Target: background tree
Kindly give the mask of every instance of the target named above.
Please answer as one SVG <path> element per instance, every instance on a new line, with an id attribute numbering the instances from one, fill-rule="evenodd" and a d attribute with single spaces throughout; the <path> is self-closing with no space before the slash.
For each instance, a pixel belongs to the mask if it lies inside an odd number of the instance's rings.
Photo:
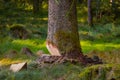
<path id="1" fill-rule="evenodd" d="M 92 3 L 91 5 L 92 1 L 90 0 L 88 0 L 88 23 L 91 27 L 93 25 L 92 16 L 93 18 L 92 13 Z"/>
<path id="2" fill-rule="evenodd" d="M 38 13 L 39 11 L 39 1 L 41 0 L 33 0 L 33 13 Z"/>
<path id="3" fill-rule="evenodd" d="M 101 17 L 100 7 L 101 5 L 101 0 L 96 0 L 96 16 L 97 22 Z"/>
<path id="4" fill-rule="evenodd" d="M 83 56 L 80 45 L 79 40 L 78 28 L 77 21 L 76 5 L 76 1 L 78 0 L 58 0 L 58 2 L 57 2 L 54 0 L 49 0 L 49 13 L 48 28 L 47 45 L 47 47 L 49 51 L 52 55 L 58 55 L 56 56 L 64 55 L 68 57 L 69 58 L 76 59 L 80 59 L 78 60 L 84 61 L 83 58 Z"/>
<path id="5" fill-rule="evenodd" d="M 33 0 L 33 13 L 38 13 L 39 11 L 42 12 L 42 4 L 43 0 Z"/>

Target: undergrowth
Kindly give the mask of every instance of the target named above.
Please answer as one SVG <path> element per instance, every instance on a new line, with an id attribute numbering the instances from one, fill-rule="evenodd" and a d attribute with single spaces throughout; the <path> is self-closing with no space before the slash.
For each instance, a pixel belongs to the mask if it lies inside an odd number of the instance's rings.
<path id="1" fill-rule="evenodd" d="M 1 69 L 0 74 L 0 79 L 3 80 L 24 80 L 22 79 L 27 80 L 110 80 L 114 79 L 115 80 L 119 80 L 120 78 L 120 65 L 118 64 L 109 64 L 95 65 L 86 67 L 79 65 L 81 64 L 77 64 L 73 65 L 75 64 L 65 63 L 67 64 L 57 64 L 51 67 L 49 66 L 42 68 L 32 68 L 34 69 L 29 68 L 31 66 L 29 65 L 28 65 L 28 69 L 26 70 L 21 71 L 14 73 L 8 70 L 9 69 L 1 70 L 5 68 L 1 68 L 0 71 Z"/>
<path id="2" fill-rule="evenodd" d="M 119 51 L 120 45 L 120 25 L 117 25 L 112 23 L 108 23 L 103 25 L 101 24 L 97 24 L 92 27 L 91 27 L 87 25 L 78 24 L 79 28 L 80 39 L 80 43 L 82 48 L 83 53 L 86 54 L 91 57 L 95 55 L 100 57 L 105 64 L 101 65 L 97 65 L 84 67 L 78 64 L 74 65 L 69 63 L 65 64 L 58 64 L 51 67 L 48 66 L 43 68 L 36 67 L 37 65 L 33 63 L 34 64 L 30 63 L 37 57 L 33 58 L 27 57 L 25 55 L 21 54 L 20 53 L 21 48 L 26 47 L 28 47 L 35 55 L 38 50 L 42 50 L 46 53 L 49 53 L 47 49 L 46 48 L 45 42 L 47 35 L 47 20 L 48 20 L 47 16 L 47 12 L 43 15 L 34 15 L 31 10 L 14 9 L 12 10 L 8 8 L 4 9 L 0 9 L 0 80 L 109 80 L 113 78 L 113 80 L 120 80 L 120 69 L 119 65 L 120 59 L 119 60 L 120 54 L 120 49 Z M 30 36 L 28 39 L 24 40 L 18 39 L 14 39 L 10 36 L 9 29 L 11 26 L 15 26 L 16 25 L 23 25 L 28 32 L 29 32 Z M 28 70 L 22 71 L 15 73 L 9 71 L 9 65 L 14 64 L 12 63 L 26 62 L 24 61 L 28 62 Z M 7 58 L 4 56 L 9 55 L 9 50 L 16 50 L 18 53 L 15 57 L 11 58 Z M 77 22 L 84 22 L 84 19 L 78 20 L 81 20 Z M 34 34 L 32 33 L 37 33 L 36 32 L 41 34 Z M 3 66 L 7 66 L 7 68 L 5 67 Z"/>
<path id="3" fill-rule="evenodd" d="M 68 63 L 66 64 L 57 64 L 51 67 L 48 66 L 43 68 L 39 68 L 37 69 L 35 68 L 31 70 L 31 67 L 30 69 L 28 64 L 28 70 L 18 72 L 14 73 L 8 70 L 4 70 L 0 71 L 0 79 L 3 80 L 24 80 L 22 79 L 27 80 L 64 80 L 62 79 L 69 80 L 79 80 L 79 74 L 83 67 L 79 65 L 75 65 Z"/>

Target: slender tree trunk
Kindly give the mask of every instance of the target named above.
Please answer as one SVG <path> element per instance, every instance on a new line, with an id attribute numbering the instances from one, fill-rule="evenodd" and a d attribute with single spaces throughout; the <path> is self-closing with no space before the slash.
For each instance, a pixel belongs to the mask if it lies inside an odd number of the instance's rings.
<path id="1" fill-rule="evenodd" d="M 101 17 L 100 6 L 101 0 L 97 0 L 96 3 L 96 16 L 97 20 L 96 18 L 97 21 L 102 18 Z"/>
<path id="2" fill-rule="evenodd" d="M 111 7 L 113 14 L 115 11 L 115 1 L 114 0 L 110 0 Z"/>
<path id="3" fill-rule="evenodd" d="M 76 4 L 76 0 L 58 0 L 58 2 L 57 2 L 54 0 L 49 0 L 49 11 L 48 28 L 48 34 L 46 44 L 49 51 L 52 55 L 58 56 L 65 55 L 69 58 L 79 59 L 83 61 L 84 61 L 83 58 L 83 53 L 82 55 L 79 39 L 78 28 L 77 21 Z"/>
<path id="4" fill-rule="evenodd" d="M 39 12 L 39 0 L 33 0 L 33 13 L 35 14 Z"/>
<path id="5" fill-rule="evenodd" d="M 117 18 L 117 8 L 115 2 L 115 0 L 110 0 L 112 12 L 114 15 L 113 21 L 114 20 Z"/>
<path id="6" fill-rule="evenodd" d="M 43 13 L 42 4 L 44 0 L 39 0 L 39 10 L 42 17 L 43 17 Z"/>
<path id="7" fill-rule="evenodd" d="M 93 25 L 92 16 L 92 5 L 91 4 L 92 0 L 88 0 L 88 23 L 91 27 Z"/>
<path id="8" fill-rule="evenodd" d="M 110 0 L 111 5 L 112 3 L 112 8 L 116 7 L 115 6 L 115 1 L 114 0 Z"/>

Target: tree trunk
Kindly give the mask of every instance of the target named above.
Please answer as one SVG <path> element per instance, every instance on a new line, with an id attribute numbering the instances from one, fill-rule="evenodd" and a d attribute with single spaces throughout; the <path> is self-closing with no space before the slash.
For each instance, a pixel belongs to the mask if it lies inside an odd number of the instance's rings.
<path id="1" fill-rule="evenodd" d="M 117 12 L 118 14 L 117 9 L 116 5 L 115 0 L 110 0 L 112 12 L 114 15 L 113 20 L 114 20 L 118 17 Z"/>
<path id="2" fill-rule="evenodd" d="M 110 2 L 112 5 L 113 8 L 115 4 L 115 1 L 114 0 L 110 0 Z"/>
<path id="3" fill-rule="evenodd" d="M 96 3 L 96 17 L 97 19 L 95 20 L 99 21 L 101 18 L 101 13 L 100 9 L 101 5 L 100 7 L 101 3 L 101 0 L 97 0 Z"/>
<path id="4" fill-rule="evenodd" d="M 93 25 L 92 16 L 92 9 L 91 4 L 91 0 L 88 0 L 88 23 L 91 27 Z"/>
<path id="5" fill-rule="evenodd" d="M 39 0 L 33 0 L 33 13 L 35 14 L 39 12 Z"/>
<path id="6" fill-rule="evenodd" d="M 53 0 L 49 0 L 49 11 L 48 28 L 48 34 L 46 44 L 49 51 L 52 55 L 59 56 L 64 55 L 68 57 L 69 58 L 79 59 L 83 61 L 83 56 L 80 45 L 79 38 L 78 29 L 77 20 L 76 5 L 76 1 L 78 0 L 59 0 L 57 1 Z"/>

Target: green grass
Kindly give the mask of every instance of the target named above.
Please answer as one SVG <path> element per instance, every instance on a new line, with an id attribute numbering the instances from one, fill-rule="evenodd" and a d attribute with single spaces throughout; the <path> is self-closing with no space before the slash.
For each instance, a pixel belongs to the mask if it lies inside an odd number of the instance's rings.
<path id="1" fill-rule="evenodd" d="M 20 48 L 26 47 L 30 48 L 34 53 L 38 51 L 38 50 L 42 50 L 46 53 L 48 53 L 47 48 L 46 50 L 45 40 L 43 39 L 44 40 L 34 39 L 29 39 L 25 40 L 16 40 L 10 41 L 12 42 L 6 41 L 7 42 L 3 43 L 0 45 L 1 51 L 1 52 L 5 53 L 4 52 L 9 50 L 12 49 L 17 50 L 18 52 L 22 49 Z"/>
<path id="2" fill-rule="evenodd" d="M 115 49 L 119 49 L 120 48 L 120 44 L 116 43 L 118 42 L 117 40 L 115 44 L 115 41 L 114 43 L 112 42 L 108 42 L 94 41 L 81 41 L 81 43 L 82 49 L 84 53 L 87 53 L 93 50 L 100 51 L 110 51 Z"/>
<path id="3" fill-rule="evenodd" d="M 84 67 L 79 64 L 74 65 L 69 63 L 65 64 L 58 64 L 51 67 L 48 66 L 43 68 L 37 67 L 39 66 L 34 63 L 31 62 L 37 57 L 33 58 L 24 56 L 26 55 L 21 55 L 20 52 L 21 48 L 26 47 L 28 47 L 35 55 L 38 50 L 42 50 L 46 53 L 49 54 L 48 50 L 46 48 L 45 42 L 47 34 L 47 20 L 48 20 L 46 11 L 42 11 L 46 14 L 40 14 L 34 15 L 31 10 L 15 9 L 11 9 L 7 8 L 9 9 L 0 9 L 0 35 L 0 80 L 48 80 L 55 80 L 59 79 L 72 80 L 89 80 L 90 76 L 92 78 L 99 77 L 95 79 L 98 80 L 106 80 L 106 76 L 108 72 L 110 75 L 111 70 L 108 70 L 108 66 L 110 68 L 116 69 L 112 71 L 115 73 L 115 78 L 119 80 L 120 76 L 118 71 L 120 70 L 119 65 L 120 64 L 113 64 L 99 65 Z M 101 58 L 108 63 L 119 63 L 120 60 L 118 59 L 120 56 L 119 57 L 120 41 L 120 25 L 116 25 L 112 23 L 108 23 L 103 25 L 101 24 L 95 24 L 93 28 L 87 25 L 83 24 L 78 24 L 79 28 L 80 40 L 81 38 L 80 42 L 82 49 L 83 53 L 92 56 L 95 54 L 100 55 Z M 18 39 L 14 39 L 10 36 L 9 35 L 9 28 L 15 25 L 23 25 L 28 32 L 30 33 L 30 37 L 28 39 L 24 40 Z M 10 71 L 5 67 L 4 69 L 3 65 L 8 67 L 11 64 L 20 62 L 24 62 L 25 61 L 29 62 L 28 63 L 28 70 L 15 73 L 14 73 Z M 87 8 L 85 6 L 84 8 L 84 12 L 79 11 L 78 14 L 81 14 L 77 17 L 79 17 L 78 22 L 81 22 L 86 23 L 86 21 L 87 17 L 81 18 L 81 16 L 83 17 L 81 13 L 85 13 L 87 16 L 86 12 Z M 18 54 L 15 58 L 5 58 L 4 56 L 8 54 L 12 50 L 16 50 Z M 98 76 L 96 73 L 94 76 L 94 71 L 98 69 L 99 67 L 101 68 L 102 66 L 102 71 L 101 71 L 103 75 Z M 31 32 L 37 31 L 43 33 L 40 35 L 36 35 Z M 92 72 L 92 77 L 91 75 L 90 72 L 91 74 Z"/>
<path id="4" fill-rule="evenodd" d="M 90 80 L 88 79 L 93 80 L 111 80 L 113 77 L 115 80 L 119 80 L 120 78 L 119 71 L 120 73 L 120 66 L 119 68 L 120 64 L 104 64 L 102 65 L 95 65 L 88 67 L 84 68 L 82 72 L 81 72 L 79 76 L 80 78 L 80 80 Z"/>
<path id="5" fill-rule="evenodd" d="M 22 79 L 27 80 L 60 80 L 58 79 L 63 80 L 90 80 L 88 79 L 93 80 L 108 80 L 114 78 L 115 80 L 119 80 L 120 78 L 120 64 L 111 64 L 95 65 L 86 67 L 82 66 L 79 64 L 74 64 L 67 63 L 63 64 L 57 64 L 51 67 L 47 66 L 43 68 L 32 68 L 34 69 L 29 68 L 29 64 L 28 67 L 28 68 L 29 69 L 18 72 L 14 73 L 8 70 L 9 69 L 1 70 L 1 69 L 5 69 L 3 68 L 0 69 L 1 71 L 0 72 L 0 79 L 3 80 L 24 80 Z"/>
<path id="6" fill-rule="evenodd" d="M 9 80 L 24 80 L 22 79 L 27 80 L 55 80 L 59 79 L 72 80 L 79 80 L 79 74 L 81 71 L 83 67 L 78 64 L 79 65 L 75 65 L 68 63 L 64 64 L 57 64 L 51 67 L 47 66 L 43 68 L 37 68 L 39 69 L 33 68 L 34 69 L 29 68 L 29 64 L 28 66 L 28 70 L 26 70 L 14 73 L 8 70 L 2 70 L 0 73 L 0 79 L 2 80 L 6 80 L 4 79 Z"/>
<path id="7" fill-rule="evenodd" d="M 44 14 L 38 14 L 34 15 L 32 12 L 32 10 L 17 9 L 18 8 L 13 9 L 13 10 L 8 7 L 6 11 L 6 9 L 0 9 L 1 13 L 0 14 L 0 23 L 1 21 L 0 27 L 3 26 L 5 26 L 7 29 L 2 32 L 1 34 L 5 36 L 0 37 L 0 43 L 1 41 L 0 48 L 0 53 L 3 54 L 7 51 L 11 49 L 16 49 L 14 50 L 20 51 L 21 48 L 25 46 L 30 48 L 34 53 L 38 50 L 43 49 L 47 54 L 48 52 L 45 45 L 45 41 L 47 33 L 47 12 L 44 10 L 43 9 Z M 92 28 L 87 25 L 79 24 L 78 23 L 79 29 L 79 31 L 81 42 L 83 52 L 86 53 L 90 52 L 91 50 L 108 51 L 112 49 L 118 49 L 120 47 L 119 42 L 120 44 L 120 25 L 116 25 L 112 23 L 107 23 L 109 24 L 101 25 L 103 24 L 94 25 L 94 27 Z M 8 28 L 14 25 L 18 25 L 18 24 L 22 25 L 31 33 L 31 31 L 38 31 L 44 34 L 38 36 L 35 38 L 34 34 L 30 34 L 32 36 L 29 39 L 25 40 L 19 40 L 9 39 L 8 34 L 9 36 L 9 32 Z M 82 12 L 79 10 L 78 14 L 85 13 L 86 13 L 87 8 L 85 6 L 84 9 L 85 12 Z M 42 7 L 46 6 L 46 4 Z M 79 22 L 80 19 L 78 19 Z M 78 8 L 80 8 L 79 6 Z M 77 17 L 79 18 L 81 17 Z"/>
<path id="8" fill-rule="evenodd" d="M 11 49 L 14 49 L 18 51 L 20 51 L 22 47 L 27 47 L 31 49 L 34 53 L 38 51 L 38 50 L 42 50 L 46 53 L 49 53 L 47 49 L 46 50 L 45 39 L 40 40 L 38 39 L 29 39 L 25 40 L 16 40 L 10 41 L 12 42 L 6 41 L 6 42 L 1 44 L 0 46 L 1 52 L 5 53 L 3 52 L 7 51 Z M 84 53 L 90 52 L 92 50 L 104 51 L 108 51 L 112 49 L 119 49 L 120 48 L 120 44 L 118 44 L 118 40 L 116 40 L 113 42 L 105 42 L 97 41 L 93 41 L 85 40 L 87 41 L 82 40 L 80 41 L 82 49 Z"/>

